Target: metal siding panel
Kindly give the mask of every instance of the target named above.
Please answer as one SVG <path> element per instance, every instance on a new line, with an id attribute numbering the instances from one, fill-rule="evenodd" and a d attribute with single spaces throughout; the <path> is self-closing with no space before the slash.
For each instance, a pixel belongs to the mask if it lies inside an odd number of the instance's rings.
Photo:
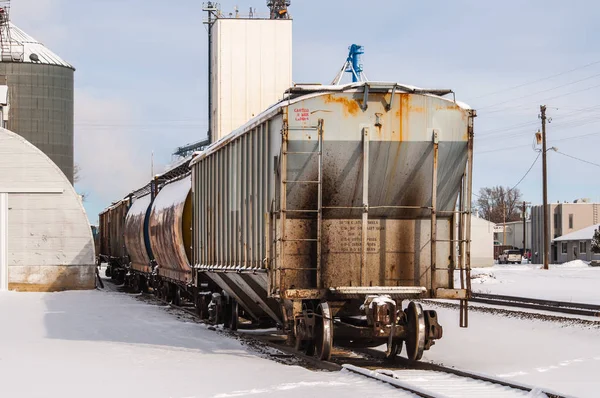
<path id="1" fill-rule="evenodd" d="M 208 159 L 204 159 L 200 164 L 201 174 L 201 178 L 200 185 L 202 193 L 201 194 L 201 223 L 202 233 L 201 237 L 202 241 L 202 259 L 201 264 L 208 264 L 207 253 L 207 205 L 206 192 L 207 184 L 206 171 Z"/>
<path id="2" fill-rule="evenodd" d="M 221 193 L 222 195 L 221 186 L 222 179 L 221 176 L 222 169 L 221 165 L 222 159 L 222 155 L 223 151 L 217 151 L 215 158 L 215 189 L 216 221 L 216 262 L 217 266 L 222 265 L 222 233 L 221 228 L 222 218 L 221 214 L 222 210 Z"/>
<path id="3" fill-rule="evenodd" d="M 210 180 L 210 256 L 209 261 L 212 265 L 216 263 L 215 248 L 215 217 L 216 219 L 215 210 L 216 205 L 215 194 L 215 185 L 216 181 L 215 170 L 215 157 L 213 156 L 210 160 L 209 178 Z"/>
<path id="4" fill-rule="evenodd" d="M 258 267 L 262 267 L 262 261 L 264 257 L 264 182 L 264 156 L 265 158 L 264 149 L 264 131 L 262 123 L 258 128 L 259 135 L 258 136 L 258 149 L 257 153 L 259 154 L 256 171 L 258 175 L 259 179 L 257 190 L 258 190 L 258 219 L 259 223 L 258 238 L 258 244 L 259 248 L 258 253 Z"/>
<path id="5" fill-rule="evenodd" d="M 247 134 L 241 138 L 242 143 L 241 147 L 242 151 L 242 159 L 241 163 L 242 167 L 241 182 L 241 193 L 240 197 L 241 215 L 241 224 L 240 228 L 241 236 L 241 265 L 245 267 L 247 265 L 246 236 L 247 228 L 246 215 L 247 211 L 246 209 L 247 187 L 247 164 L 246 164 L 248 155 L 247 148 Z"/>
<path id="6" fill-rule="evenodd" d="M 255 267 L 256 262 L 257 245 L 256 238 L 256 210 L 255 206 L 257 201 L 256 188 L 256 178 L 257 176 L 255 168 L 255 164 L 257 155 L 256 150 L 256 144 L 257 130 L 256 128 L 252 130 L 250 137 L 250 157 L 249 161 L 250 179 L 249 177 L 250 185 L 249 222 L 250 228 L 249 234 L 250 236 L 250 257 L 251 261 L 249 266 Z"/>

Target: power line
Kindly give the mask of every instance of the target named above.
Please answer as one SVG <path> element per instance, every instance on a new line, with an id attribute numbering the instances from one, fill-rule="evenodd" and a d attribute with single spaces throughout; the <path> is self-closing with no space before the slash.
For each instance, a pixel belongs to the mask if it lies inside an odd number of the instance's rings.
<path id="1" fill-rule="evenodd" d="M 532 169 L 536 163 L 539 158 L 541 154 L 541 152 L 540 152 L 533 162 L 530 167 L 525 174 L 510 190 L 511 191 L 515 189 L 526 177 Z"/>
<path id="2" fill-rule="evenodd" d="M 530 122 L 525 122 L 500 128 L 496 128 L 488 130 L 480 130 L 476 136 L 476 138 L 483 138 L 501 134 L 507 131 L 518 129 L 532 125 L 536 125 L 539 123 L 536 121 L 528 121 Z M 600 107 L 600 105 L 595 105 L 590 107 L 582 108 L 564 108 L 573 110 L 574 111 L 561 115 L 559 120 L 557 115 L 557 117 L 555 117 L 562 127 L 562 121 L 576 117 L 578 117 L 580 113 L 592 111 Z M 600 117 L 600 115 L 593 117 Z M 560 108 L 556 108 L 557 110 Z"/>
<path id="3" fill-rule="evenodd" d="M 595 166 L 600 167 L 600 164 L 594 163 L 577 157 L 570 155 L 564 153 L 557 150 L 555 150 L 555 152 L 567 157 Z"/>
<path id="4" fill-rule="evenodd" d="M 600 76 L 600 74 L 594 74 L 596 75 L 589 76 L 585 78 L 574 81 L 557 86 L 547 89 L 532 93 L 528 94 L 508 100 L 494 104 L 489 105 L 478 108 L 480 110 L 512 102 L 521 99 L 530 97 L 546 92 L 554 90 L 574 84 L 594 78 Z"/>
<path id="5" fill-rule="evenodd" d="M 529 82 L 528 82 L 511 87 L 493 92 L 469 99 L 472 100 L 481 98 L 512 90 L 523 87 L 543 81 L 551 79 L 571 72 L 589 67 L 600 63 L 600 59 L 599 61 L 592 62 L 575 68 L 542 78 Z"/>
<path id="6" fill-rule="evenodd" d="M 535 103 L 543 102 L 542 103 L 558 98 L 567 96 L 585 91 L 600 87 L 600 83 L 599 85 L 590 86 L 582 89 L 569 92 L 555 96 L 536 101 Z M 525 105 L 529 105 L 535 102 L 527 102 L 515 105 L 497 109 L 490 110 L 485 114 L 491 114 L 500 112 L 505 111 L 511 109 L 523 107 Z"/>

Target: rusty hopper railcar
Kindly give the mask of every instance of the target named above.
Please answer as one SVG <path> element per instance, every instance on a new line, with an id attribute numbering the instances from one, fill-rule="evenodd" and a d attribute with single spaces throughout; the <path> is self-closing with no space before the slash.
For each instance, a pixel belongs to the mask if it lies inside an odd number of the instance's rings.
<path id="1" fill-rule="evenodd" d="M 121 282 L 124 279 L 129 261 L 127 250 L 125 245 L 124 232 L 125 220 L 131 201 L 130 196 L 113 204 L 98 215 L 100 223 L 99 228 L 99 247 L 98 262 L 107 262 L 106 275 L 113 279 Z"/>
<path id="2" fill-rule="evenodd" d="M 140 290 L 147 291 L 149 277 L 152 272 L 152 263 L 153 257 L 150 242 L 148 226 L 152 200 L 152 194 L 149 189 L 143 189 L 133 194 L 134 201 L 127 214 L 125 224 L 125 243 L 130 259 L 130 269 L 132 280 L 130 282 L 135 291 Z"/>
<path id="3" fill-rule="evenodd" d="M 207 309 L 207 298 L 214 286 L 207 283 L 206 278 L 200 278 L 192 281 L 191 255 L 192 245 L 192 224 L 191 179 L 188 158 L 184 159 L 162 174 L 158 175 L 149 183 L 131 194 L 133 203 L 127 215 L 125 227 L 125 240 L 131 261 L 128 274 L 125 282 L 135 291 L 145 291 L 151 288 L 161 298 L 180 304 L 182 298 L 193 302 L 200 314 L 205 314 Z"/>
<path id="4" fill-rule="evenodd" d="M 174 283 L 178 287 L 173 292 L 179 297 L 181 287 L 185 288 L 192 283 L 191 256 L 191 226 L 192 222 L 191 185 L 190 173 L 186 175 L 168 183 L 162 187 L 152 205 L 149 221 L 149 232 L 151 246 L 157 266 L 157 274 L 162 282 L 162 293 L 165 297 L 169 297 L 169 290 L 173 290 L 174 286 L 168 282 Z"/>
<path id="5" fill-rule="evenodd" d="M 387 343 L 387 356 L 395 356 L 406 342 L 408 357 L 416 361 L 443 334 L 434 311 L 423 311 L 421 305 L 411 301 L 403 311 L 402 300 L 425 298 L 451 298 L 461 300 L 461 326 L 466 326 L 466 300 L 469 296 L 470 201 L 474 110 L 445 96 L 453 93 L 449 90 L 427 90 L 390 83 L 369 82 L 338 86 L 297 86 L 289 90 L 286 98 L 192 159 L 194 214 L 194 272 L 206 274 L 254 318 L 271 317 L 294 337 L 298 348 L 324 359 L 329 358 L 334 337 L 338 343 L 371 346 Z M 454 270 L 460 270 L 461 286 L 454 286 Z"/>

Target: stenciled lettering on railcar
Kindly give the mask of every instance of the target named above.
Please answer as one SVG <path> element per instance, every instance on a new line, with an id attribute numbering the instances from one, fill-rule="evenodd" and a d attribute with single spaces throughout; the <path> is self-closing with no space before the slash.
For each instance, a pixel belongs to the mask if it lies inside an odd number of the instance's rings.
<path id="1" fill-rule="evenodd" d="M 335 220 L 329 227 L 329 234 L 330 244 L 336 248 L 331 251 L 338 252 L 361 252 L 362 248 L 362 220 Z M 369 220 L 368 224 L 367 249 L 367 253 L 377 253 L 380 249 L 380 232 L 385 230 L 378 220 Z"/>
<path id="2" fill-rule="evenodd" d="M 300 122 L 304 122 L 309 121 L 310 113 L 309 109 L 307 108 L 295 108 L 294 111 L 295 117 L 295 121 Z"/>

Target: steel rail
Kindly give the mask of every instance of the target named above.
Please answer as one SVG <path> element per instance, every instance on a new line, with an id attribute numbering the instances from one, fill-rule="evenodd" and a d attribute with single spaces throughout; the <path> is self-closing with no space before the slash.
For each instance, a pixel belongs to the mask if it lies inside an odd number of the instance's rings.
<path id="1" fill-rule="evenodd" d="M 484 374 L 449 367 L 430 362 L 412 361 L 406 358 L 397 356 L 392 363 L 403 366 L 405 368 L 414 370 L 435 371 L 451 374 L 461 377 L 482 381 L 499 385 L 510 388 L 527 392 L 538 391 L 543 393 L 549 398 L 571 398 L 569 396 L 550 390 L 525 384 L 521 384 Z M 372 348 L 364 348 L 362 349 L 352 349 L 356 352 L 362 353 L 375 358 L 382 359 L 385 357 L 383 352 Z"/>
<path id="2" fill-rule="evenodd" d="M 472 297 L 469 301 L 480 303 L 501 306 L 524 308 L 552 312 L 595 317 L 600 317 L 600 305 L 559 301 L 553 300 L 536 299 L 532 298 L 512 296 L 499 295 L 479 293 L 472 293 Z"/>
<path id="3" fill-rule="evenodd" d="M 392 373 L 395 368 L 416 370 L 431 371 L 436 371 L 455 375 L 460 377 L 487 382 L 522 391 L 529 392 L 537 391 L 545 394 L 549 398 L 571 398 L 566 395 L 542 388 L 516 383 L 486 375 L 448 367 L 428 362 L 411 361 L 399 356 L 388 362 L 391 368 L 385 368 L 375 371 L 344 362 L 352 362 L 352 356 L 334 359 L 335 361 L 323 361 L 298 351 L 290 346 L 274 342 L 272 337 L 263 336 L 225 329 L 221 332 L 240 338 L 253 340 L 280 351 L 285 354 L 269 354 L 274 358 L 289 356 L 298 358 L 310 366 L 327 371 L 339 371 L 343 369 L 365 377 L 389 384 L 394 387 L 414 394 L 424 398 L 438 398 L 445 397 L 445 395 L 427 390 L 398 379 Z M 184 306 L 176 305 L 151 293 L 142 294 L 175 309 L 180 310 L 194 317 L 200 324 L 212 325 L 199 317 L 196 311 Z M 371 357 L 371 359 L 383 359 L 385 355 L 380 351 L 370 348 L 354 348 L 350 349 L 336 346 L 336 349 L 351 354 L 361 353 Z"/>

